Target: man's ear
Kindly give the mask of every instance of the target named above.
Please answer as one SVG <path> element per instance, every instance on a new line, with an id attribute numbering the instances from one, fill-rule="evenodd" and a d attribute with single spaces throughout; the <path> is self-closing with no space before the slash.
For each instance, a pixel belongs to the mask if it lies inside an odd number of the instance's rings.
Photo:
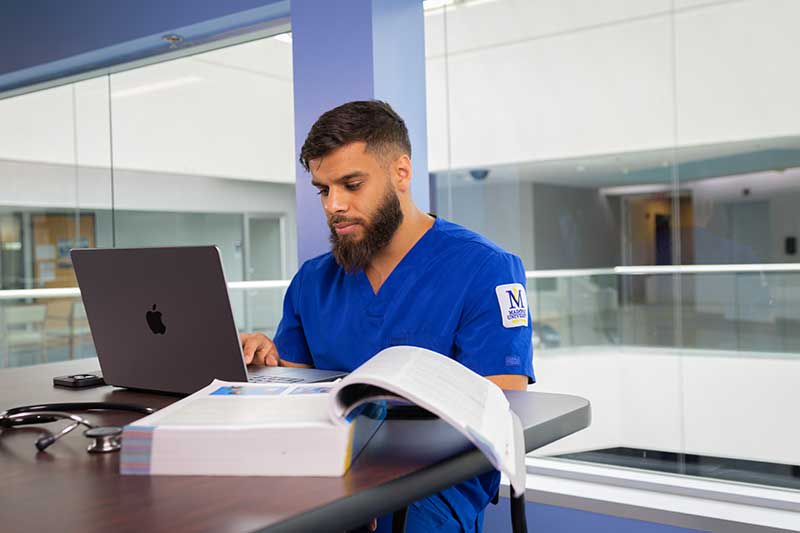
<path id="1" fill-rule="evenodd" d="M 412 169 L 410 157 L 406 154 L 403 154 L 396 159 L 392 164 L 394 173 L 396 191 L 403 192 L 410 190 L 411 185 Z"/>

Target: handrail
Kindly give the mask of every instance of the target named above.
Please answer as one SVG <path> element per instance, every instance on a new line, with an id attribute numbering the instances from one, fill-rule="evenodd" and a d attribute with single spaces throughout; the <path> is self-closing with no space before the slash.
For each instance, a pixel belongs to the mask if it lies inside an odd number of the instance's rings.
<path id="1" fill-rule="evenodd" d="M 578 277 L 588 277 L 602 275 L 651 275 L 674 274 L 710 274 L 733 273 L 800 272 L 800 263 L 777 263 L 775 264 L 735 264 L 660 266 L 620 266 L 609 268 L 534 270 L 525 272 L 526 279 L 544 279 Z M 70 298 L 80 296 L 80 290 L 76 287 L 70 288 L 52 288 L 0 290 L 0 301 L 30 298 Z M 228 282 L 228 288 L 232 290 L 287 288 L 291 280 L 260 280 L 258 281 L 240 281 Z"/>
<path id="2" fill-rule="evenodd" d="M 598 275 L 650 275 L 673 274 L 710 273 L 725 273 L 800 272 L 800 263 L 777 263 L 775 264 L 725 264 L 691 265 L 636 266 L 618 266 L 610 268 L 583 269 L 543 270 L 526 271 L 526 279 L 573 277 L 586 277 Z"/>
<path id="3" fill-rule="evenodd" d="M 70 288 L 56 288 L 34 289 L 26 289 L 0 290 L 0 300 L 8 300 L 28 298 L 63 298 L 76 297 L 80 296 L 80 290 L 76 287 Z"/>
<path id="4" fill-rule="evenodd" d="M 525 271 L 526 279 L 558 278 L 575 277 L 585 277 L 599 275 L 614 275 L 615 271 L 614 268 L 600 268 L 596 269 L 565 269 L 539 270 Z"/>
<path id="5" fill-rule="evenodd" d="M 258 281 L 246 281 L 228 282 L 227 284 L 229 289 L 250 289 L 273 288 L 286 288 L 290 285 L 290 280 L 262 280 Z"/>
<path id="6" fill-rule="evenodd" d="M 698 265 L 663 266 L 619 266 L 614 268 L 615 273 L 625 275 L 679 274 L 688 273 L 740 273 L 755 272 L 759 273 L 764 272 L 796 272 L 800 271 L 800 263 L 776 263 L 774 264 L 720 264 Z"/>
<path id="7" fill-rule="evenodd" d="M 53 288 L 31 289 L 0 290 L 0 300 L 10 300 L 28 298 L 71 298 L 80 296 L 80 289 L 77 287 L 69 288 Z M 289 286 L 290 280 L 263 280 L 259 281 L 240 281 L 227 283 L 229 289 L 234 290 L 259 289 L 268 288 L 285 288 Z"/>

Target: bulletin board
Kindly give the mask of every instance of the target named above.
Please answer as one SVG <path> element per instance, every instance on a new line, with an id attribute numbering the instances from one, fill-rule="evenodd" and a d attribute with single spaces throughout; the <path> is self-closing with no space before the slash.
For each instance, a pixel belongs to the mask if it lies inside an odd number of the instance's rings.
<path id="1" fill-rule="evenodd" d="M 77 283 L 69 253 L 71 248 L 95 247 L 95 217 L 93 213 L 86 213 L 77 217 L 72 214 L 36 214 L 32 216 L 33 240 L 34 286 L 41 288 L 76 287 Z M 76 236 L 75 225 L 78 220 L 80 229 Z"/>

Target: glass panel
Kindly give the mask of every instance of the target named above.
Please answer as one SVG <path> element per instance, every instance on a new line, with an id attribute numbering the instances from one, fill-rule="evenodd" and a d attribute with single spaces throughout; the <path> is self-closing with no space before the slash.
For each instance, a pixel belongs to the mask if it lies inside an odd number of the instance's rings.
<path id="1" fill-rule="evenodd" d="M 246 273 L 249 280 L 270 280 L 287 279 L 286 265 L 285 257 L 274 252 L 282 249 L 285 238 L 284 220 L 278 217 L 258 216 L 249 216 L 247 220 L 249 253 L 247 259 Z M 252 329 L 265 332 L 271 339 L 275 332 L 282 315 L 283 290 L 268 290 L 261 289 L 247 291 L 247 323 Z"/>
<path id="2" fill-rule="evenodd" d="M 437 101 L 447 111 L 429 110 L 429 132 L 446 138 L 430 138 L 431 169 L 436 175 L 436 211 L 443 216 L 483 234 L 522 259 L 528 272 L 528 291 L 533 323 L 534 361 L 538 382 L 531 390 L 575 393 L 593 401 L 592 427 L 542 452 L 552 454 L 603 446 L 623 439 L 619 383 L 627 379 L 618 363 L 622 343 L 675 346 L 673 276 L 649 282 L 641 279 L 623 280 L 613 270 L 620 265 L 671 265 L 680 263 L 679 220 L 671 215 L 676 191 L 674 184 L 674 134 L 670 20 L 667 1 L 585 3 L 579 11 L 557 2 L 529 3 L 499 0 L 491 2 L 463 2 L 430 12 L 425 23 L 436 44 L 428 47 L 429 62 L 442 63 L 441 74 L 429 77 L 429 97 L 445 91 Z M 665 412 L 664 425 L 680 427 L 680 416 L 675 409 Z M 678 380 L 669 379 L 660 384 L 674 398 L 679 390 Z M 649 415 L 633 412 L 630 424 L 646 423 Z"/>
<path id="3" fill-rule="evenodd" d="M 690 453 L 713 458 L 701 462 L 702 472 L 717 471 L 714 477 L 800 489 L 800 464 L 793 410 L 797 397 L 795 384 L 800 377 L 800 364 L 798 308 L 800 303 L 797 239 L 800 228 L 800 211 L 795 207 L 800 199 L 800 115 L 795 104 L 800 76 L 780 68 L 800 52 L 792 20 L 800 16 L 800 4 L 757 0 L 743 3 L 731 2 L 678 11 L 675 16 L 676 75 L 680 189 L 684 192 L 691 215 L 690 233 L 695 264 L 712 265 L 725 272 L 692 275 L 681 287 L 683 350 L 684 415 L 685 450 Z M 755 265 L 755 271 L 740 265 Z"/>
<path id="4" fill-rule="evenodd" d="M 58 297 L 49 293 L 36 292 L 37 289 L 59 289 L 76 287 L 76 280 L 69 253 L 71 248 L 98 246 L 98 236 L 104 229 L 96 213 L 111 209 L 108 95 L 107 79 L 99 78 L 0 100 L 0 257 L 0 364 L 6 367 L 95 355 L 82 307 L 76 292 L 70 297 Z"/>
<path id="5" fill-rule="evenodd" d="M 800 6 L 791 3 L 666 1 L 581 3 L 581 10 L 564 2 L 462 1 L 426 11 L 429 157 L 437 213 L 477 231 L 521 257 L 528 271 L 537 382 L 531 390 L 578 394 L 592 401 L 592 426 L 536 454 L 799 489 L 795 431 L 786 425 L 797 397 L 792 386 L 800 377 L 798 306 L 800 215 L 800 112 L 794 102 L 800 77 L 779 66 L 792 64 L 799 48 L 791 24 L 800 14 Z M 742 420 L 759 419 L 743 436 Z"/>
<path id="6" fill-rule="evenodd" d="M 214 245 L 220 249 L 228 282 L 284 279 L 296 270 L 294 162 L 291 44 L 289 34 L 245 43 L 112 75 L 110 81 L 113 119 L 115 210 L 102 215 L 113 220 L 114 233 L 104 234 L 103 245 L 120 247 L 143 246 Z M 236 291 L 231 293 L 236 321 L 241 329 L 274 331 L 280 317 L 281 303 L 273 291 Z"/>

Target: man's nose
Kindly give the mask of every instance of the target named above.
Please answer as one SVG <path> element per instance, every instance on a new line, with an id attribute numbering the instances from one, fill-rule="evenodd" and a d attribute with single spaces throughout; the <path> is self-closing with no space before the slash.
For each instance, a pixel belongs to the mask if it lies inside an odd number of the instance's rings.
<path id="1" fill-rule="evenodd" d="M 325 204 L 325 208 L 330 214 L 346 212 L 347 208 L 346 195 L 332 188 L 329 189 Z"/>

